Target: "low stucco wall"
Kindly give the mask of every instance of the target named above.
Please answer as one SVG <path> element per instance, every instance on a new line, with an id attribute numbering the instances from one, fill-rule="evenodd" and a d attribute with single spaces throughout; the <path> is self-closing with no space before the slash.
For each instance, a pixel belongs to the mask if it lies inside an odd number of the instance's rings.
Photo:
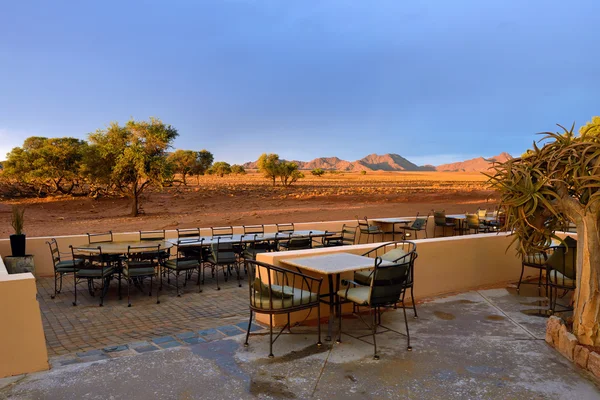
<path id="1" fill-rule="evenodd" d="M 0 371 L 0 378 L 20 374 L 45 370 L 49 369 L 47 352 L 39 304 L 36 298 L 37 292 L 35 278 L 31 273 L 15 274 L 9 275 L 0 257 Z"/>
<path id="2" fill-rule="evenodd" d="M 416 301 L 443 294 L 465 291 L 484 286 L 494 285 L 518 280 L 521 269 L 521 261 L 513 248 L 508 249 L 512 239 L 508 234 L 483 234 L 416 240 L 418 257 L 415 263 L 415 272 L 414 293 Z M 287 259 L 343 252 L 362 254 L 382 243 L 308 250 L 258 254 L 257 260 L 288 268 L 281 260 Z M 274 320 L 276 325 L 282 326 L 287 320 L 287 316 L 276 316 Z M 293 321 L 302 321 L 306 316 L 307 312 L 301 312 L 293 317 Z M 321 305 L 321 316 L 327 316 L 330 308 L 326 305 Z M 322 292 L 327 293 L 327 277 L 323 276 Z M 258 314 L 257 319 L 265 324 L 268 320 L 268 316 Z M 352 273 L 341 275 L 351 279 Z M 313 312 L 312 319 L 317 315 Z"/>
<path id="3" fill-rule="evenodd" d="M 88 240 L 86 235 L 72 235 L 68 236 L 42 237 L 35 237 L 27 238 L 27 253 L 34 255 L 35 261 L 35 275 L 40 277 L 53 276 L 53 267 L 49 248 L 46 242 L 53 238 L 56 238 L 61 252 L 69 252 L 69 245 L 78 246 L 87 245 Z M 339 231 L 344 224 L 351 226 L 357 226 L 357 220 L 343 220 L 341 221 L 326 221 L 320 222 L 298 223 L 294 224 L 296 230 L 308 230 Z M 127 241 L 136 240 L 140 237 L 138 232 L 129 232 L 125 233 L 114 233 L 112 238 L 116 241 Z M 11 254 L 9 239 L 4 239 L 0 241 L 0 255 L 4 257 Z M 374 240 L 381 241 L 380 234 L 375 238 L 363 235 L 360 239 L 360 242 L 372 241 Z M 174 229 L 166 232 L 166 237 L 170 239 L 177 238 L 177 233 Z M 265 232 L 277 232 L 276 225 L 265 225 Z M 427 227 L 429 237 L 433 236 L 433 220 L 431 220 Z M 201 228 L 201 234 L 209 236 L 211 235 L 210 227 Z M 237 226 L 233 228 L 235 233 L 243 233 L 243 226 Z M 143 219 L 140 219 L 140 230 L 144 230 Z M 391 234 L 384 239 L 391 240 Z M 405 219 L 411 220 L 415 217 L 406 217 Z M 396 238 L 400 238 L 399 234 Z"/>

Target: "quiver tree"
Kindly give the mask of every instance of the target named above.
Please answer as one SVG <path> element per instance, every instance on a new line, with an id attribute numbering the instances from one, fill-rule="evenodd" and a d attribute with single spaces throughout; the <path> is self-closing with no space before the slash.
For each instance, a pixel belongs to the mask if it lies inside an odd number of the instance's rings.
<path id="1" fill-rule="evenodd" d="M 565 221 L 576 224 L 577 239 L 576 288 L 574 295 L 573 332 L 582 344 L 600 346 L 600 147 L 600 117 L 594 117 L 593 122 L 581 128 L 579 135 L 575 135 L 572 128 L 568 130 L 561 126 L 564 132 L 560 133 L 545 132 L 541 148 L 535 145 L 522 156 L 494 165 L 489 181 L 501 194 L 501 206 L 506 212 L 505 230 L 514 232 L 519 253 L 543 251 L 551 239 L 559 239 L 553 232 L 565 226 Z"/>

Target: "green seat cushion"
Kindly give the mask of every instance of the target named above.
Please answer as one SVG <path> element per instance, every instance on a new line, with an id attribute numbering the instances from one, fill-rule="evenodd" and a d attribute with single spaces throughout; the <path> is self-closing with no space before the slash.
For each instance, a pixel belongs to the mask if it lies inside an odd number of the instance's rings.
<path id="1" fill-rule="evenodd" d="M 354 281 L 355 281 L 360 284 L 365 285 L 370 285 L 371 283 L 372 276 L 373 270 L 363 270 L 361 271 L 356 271 L 354 275 Z"/>
<path id="2" fill-rule="evenodd" d="M 94 278 L 105 277 L 115 272 L 113 267 L 108 268 L 104 268 L 104 270 L 101 268 L 91 268 L 88 267 L 80 269 L 77 272 L 77 277 L 89 277 Z"/>
<path id="3" fill-rule="evenodd" d="M 552 284 L 575 288 L 576 284 L 576 281 L 567 277 L 559 272 L 555 271 L 557 270 L 552 270 L 549 275 L 549 279 Z"/>
<path id="4" fill-rule="evenodd" d="M 58 270 L 65 269 L 69 269 L 71 270 L 66 272 L 72 272 L 73 269 L 81 266 L 82 265 L 83 265 L 84 260 L 80 259 L 75 259 L 77 260 L 62 260 L 57 263 L 56 262 L 55 268 Z"/>
<path id="5" fill-rule="evenodd" d="M 180 270 L 193 269 L 197 268 L 201 265 L 200 264 L 198 260 L 192 259 L 194 260 L 179 260 L 178 262 L 175 260 L 167 260 L 165 263 L 165 267 L 171 269 L 176 269 Z"/>
<path id="6" fill-rule="evenodd" d="M 148 276 L 157 274 L 156 273 L 156 271 L 154 267 L 146 267 L 142 268 L 125 268 L 123 271 L 123 275 L 127 277 Z"/>
<path id="7" fill-rule="evenodd" d="M 259 278 L 255 278 L 253 287 L 255 291 L 267 297 L 269 296 L 269 292 L 273 293 L 273 297 L 282 298 L 290 298 L 294 296 L 295 289 L 289 286 L 284 286 L 273 284 L 272 283 L 269 290 L 269 285 L 262 282 Z"/>
<path id="8" fill-rule="evenodd" d="M 255 292 L 253 296 L 252 295 L 250 301 L 253 307 L 269 310 L 281 310 L 286 308 L 311 305 L 317 306 L 319 303 L 319 298 L 318 294 L 303 290 L 295 289 L 292 297 L 277 297 L 273 292 L 272 299 L 272 309 L 271 307 L 269 294 L 259 292 Z"/>
<path id="9" fill-rule="evenodd" d="M 370 287 L 357 287 L 353 288 L 347 289 L 338 290 L 338 294 L 341 298 L 349 300 L 360 305 L 369 305 Z"/>
<path id="10" fill-rule="evenodd" d="M 571 279 L 575 279 L 576 264 L 575 265 L 577 254 L 577 240 L 567 236 L 564 240 L 564 244 L 555 247 L 553 252 L 548 259 L 547 264 L 550 268 L 557 271 Z"/>
<path id="11" fill-rule="evenodd" d="M 381 256 L 381 259 L 385 261 L 394 262 L 398 260 L 407 255 L 407 252 L 405 251 L 401 248 L 397 248 L 387 252 Z"/>

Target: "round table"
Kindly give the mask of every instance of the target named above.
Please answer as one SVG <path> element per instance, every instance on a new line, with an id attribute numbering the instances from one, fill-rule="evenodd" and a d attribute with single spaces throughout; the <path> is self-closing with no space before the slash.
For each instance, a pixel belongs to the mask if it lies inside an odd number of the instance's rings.
<path id="1" fill-rule="evenodd" d="M 130 246 L 140 248 L 150 248 L 160 246 L 160 251 L 172 248 L 173 244 L 172 242 L 160 240 L 152 240 L 148 241 L 126 241 L 116 242 L 94 243 L 88 245 L 73 247 L 80 250 L 89 249 L 96 249 L 100 247 L 103 254 L 127 254 Z"/>

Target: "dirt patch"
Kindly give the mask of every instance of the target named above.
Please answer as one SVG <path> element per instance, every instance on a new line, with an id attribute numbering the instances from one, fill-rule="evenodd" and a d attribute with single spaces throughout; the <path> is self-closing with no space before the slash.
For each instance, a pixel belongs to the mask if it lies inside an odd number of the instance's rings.
<path id="1" fill-rule="evenodd" d="M 453 320 L 456 318 L 455 315 L 448 313 L 440 311 L 435 311 L 434 314 L 437 318 L 444 320 Z"/>

